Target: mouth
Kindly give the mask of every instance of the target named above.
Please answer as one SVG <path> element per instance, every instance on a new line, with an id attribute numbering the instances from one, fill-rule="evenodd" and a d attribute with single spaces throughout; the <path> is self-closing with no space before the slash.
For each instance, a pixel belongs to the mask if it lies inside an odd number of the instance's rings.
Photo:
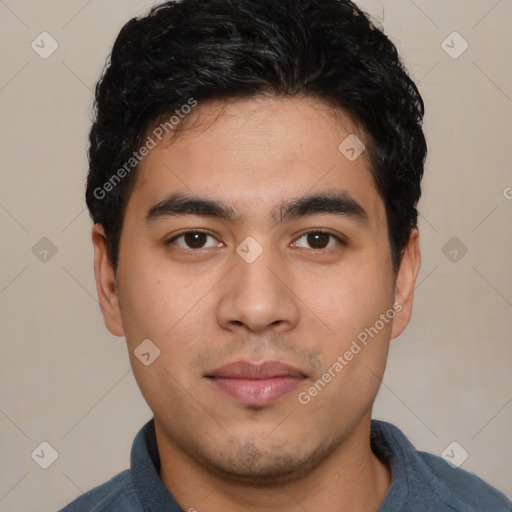
<path id="1" fill-rule="evenodd" d="M 216 389 L 228 395 L 243 404 L 257 407 L 271 404 L 298 387 L 306 377 L 300 370 L 289 365 L 276 361 L 268 361 L 260 364 L 244 361 L 238 361 L 216 369 L 206 376 Z"/>

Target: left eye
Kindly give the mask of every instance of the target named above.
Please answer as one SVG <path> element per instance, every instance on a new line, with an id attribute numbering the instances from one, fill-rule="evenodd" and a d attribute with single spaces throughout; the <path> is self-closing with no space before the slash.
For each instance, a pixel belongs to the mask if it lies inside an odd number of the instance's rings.
<path id="1" fill-rule="evenodd" d="M 303 234 L 294 244 L 300 247 L 305 247 L 304 245 L 300 245 L 299 241 L 304 239 L 306 243 L 311 246 L 305 248 L 312 248 L 315 250 L 327 249 L 337 244 L 343 244 L 343 242 L 340 238 L 336 236 L 331 233 L 319 231 L 316 231 Z"/>
<path id="2" fill-rule="evenodd" d="M 195 249 L 195 250 L 218 246 L 218 243 L 214 237 L 204 232 L 198 231 L 192 231 L 180 234 L 170 240 L 169 243 L 176 243 L 176 245 L 185 249 Z M 214 242 L 209 245 L 206 245 L 208 238 L 209 238 Z M 178 240 L 182 240 L 183 245 L 177 242 Z"/>

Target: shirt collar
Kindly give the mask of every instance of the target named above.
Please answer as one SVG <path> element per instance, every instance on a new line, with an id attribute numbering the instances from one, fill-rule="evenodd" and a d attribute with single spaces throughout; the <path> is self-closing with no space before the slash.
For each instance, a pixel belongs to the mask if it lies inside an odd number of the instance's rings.
<path id="1" fill-rule="evenodd" d="M 153 418 L 145 424 L 134 439 L 131 452 L 131 470 L 134 486 L 144 512 L 183 512 L 160 479 L 160 461 Z M 379 512 L 388 512 L 388 504 L 392 504 L 394 512 L 400 509 L 407 500 L 409 485 L 407 468 L 413 461 L 409 460 L 416 452 L 413 446 L 398 428 L 388 423 L 375 420 L 371 421 L 371 446 L 374 453 L 390 465 L 392 482 L 384 501 L 379 509 Z"/>
<path id="2" fill-rule="evenodd" d="M 182 512 L 182 510 L 178 505 L 160 479 L 160 460 L 158 452 L 154 422 L 154 418 L 144 425 L 135 438 L 132 446 L 131 455 L 131 471 L 134 486 L 144 512 Z"/>

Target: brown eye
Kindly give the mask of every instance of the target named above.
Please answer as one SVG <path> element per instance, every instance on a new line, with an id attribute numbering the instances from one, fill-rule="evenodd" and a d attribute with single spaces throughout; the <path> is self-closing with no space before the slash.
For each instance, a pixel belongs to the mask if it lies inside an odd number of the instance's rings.
<path id="1" fill-rule="evenodd" d="M 197 232 L 193 232 L 189 233 L 186 233 L 183 238 L 187 246 L 194 249 L 198 249 L 203 248 L 204 244 L 206 243 L 207 235 L 203 233 Z"/>
<path id="2" fill-rule="evenodd" d="M 306 233 L 301 236 L 294 245 L 301 247 L 310 248 L 314 250 L 320 250 L 332 247 L 333 245 L 340 244 L 344 244 L 344 242 L 338 237 L 331 233 L 320 231 L 311 231 L 313 232 Z M 300 240 L 305 240 L 306 246 L 299 243 Z"/>
<path id="3" fill-rule="evenodd" d="M 204 249 L 210 247 L 214 247 L 219 244 L 215 242 L 215 238 L 207 233 L 200 231 L 190 231 L 178 235 L 169 241 L 169 243 L 174 243 L 180 247 L 185 249 L 196 250 Z M 206 245 L 209 238 L 214 242 L 209 244 L 211 245 Z"/>
<path id="4" fill-rule="evenodd" d="M 328 244 L 330 240 L 330 235 L 325 233 L 313 233 L 307 235 L 307 243 L 315 249 L 324 249 Z"/>

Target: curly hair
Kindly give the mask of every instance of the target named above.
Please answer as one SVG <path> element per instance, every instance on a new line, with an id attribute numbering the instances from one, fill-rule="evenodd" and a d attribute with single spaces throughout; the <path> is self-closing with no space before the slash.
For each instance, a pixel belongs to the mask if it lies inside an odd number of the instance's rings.
<path id="1" fill-rule="evenodd" d="M 363 11 L 348 0 L 182 0 L 165 2 L 152 8 L 146 16 L 129 20 L 119 33 L 102 75 L 96 86 L 94 118 L 89 138 L 89 172 L 87 182 L 86 199 L 93 221 L 102 224 L 105 230 L 110 260 L 116 269 L 124 214 L 137 174 L 137 164 L 132 158 L 149 131 L 163 116 L 172 114 L 193 99 L 198 102 L 216 99 L 249 98 L 264 94 L 279 96 L 305 96 L 323 100 L 334 109 L 343 109 L 362 129 L 365 136 L 370 172 L 386 209 L 393 269 L 396 273 L 413 227 L 417 226 L 417 211 L 427 147 L 422 128 L 424 104 L 417 87 L 410 77 L 394 45 Z M 109 187 L 105 187 L 131 158 L 133 169 Z"/>

